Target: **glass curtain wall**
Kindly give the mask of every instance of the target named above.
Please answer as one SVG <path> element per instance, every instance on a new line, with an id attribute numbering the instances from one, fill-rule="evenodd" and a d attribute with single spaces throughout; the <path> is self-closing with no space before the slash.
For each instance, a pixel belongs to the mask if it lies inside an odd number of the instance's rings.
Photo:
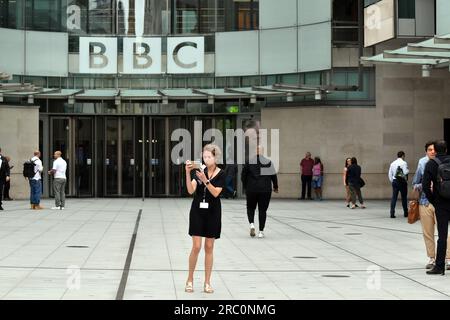
<path id="1" fill-rule="evenodd" d="M 223 16 L 224 26 L 225 31 L 233 31 L 256 30 L 259 28 L 259 0 L 218 0 L 218 7 L 223 9 L 218 10 L 223 12 Z"/>
<path id="2" fill-rule="evenodd" d="M 83 35 L 87 34 L 100 35 L 118 35 L 131 36 L 181 34 L 207 34 L 226 31 L 257 30 L 259 26 L 259 0 L 145 0 L 141 1 L 133 0 L 0 0 L 0 27 L 24 29 L 24 20 L 28 30 L 52 31 L 66 31 L 73 35 Z"/>
<path id="3" fill-rule="evenodd" d="M 169 33 L 169 23 L 168 25 L 169 10 L 168 5 L 170 1 L 164 0 L 157 1 L 153 0 L 138 1 L 134 0 L 117 0 L 117 34 L 122 35 L 134 36 L 151 35 L 163 35 Z"/>

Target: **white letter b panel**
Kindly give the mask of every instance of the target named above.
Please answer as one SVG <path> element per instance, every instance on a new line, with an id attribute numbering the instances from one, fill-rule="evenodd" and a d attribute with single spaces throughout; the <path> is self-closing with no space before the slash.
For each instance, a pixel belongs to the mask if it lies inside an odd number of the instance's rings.
<path id="1" fill-rule="evenodd" d="M 123 44 L 124 50 L 123 54 L 124 58 L 123 65 L 123 74 L 162 74 L 162 69 L 161 56 L 162 58 L 161 38 L 123 38 Z"/>
<path id="2" fill-rule="evenodd" d="M 102 74 L 113 74 L 117 73 L 117 38 L 99 37 L 80 37 L 79 72 L 91 74 L 93 73 Z"/>

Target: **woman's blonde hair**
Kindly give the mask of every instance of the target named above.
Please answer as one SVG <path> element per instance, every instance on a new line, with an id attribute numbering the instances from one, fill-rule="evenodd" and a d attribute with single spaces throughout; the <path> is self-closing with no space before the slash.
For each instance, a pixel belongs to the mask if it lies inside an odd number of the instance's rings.
<path id="1" fill-rule="evenodd" d="M 203 151 L 207 151 L 211 152 L 214 157 L 215 157 L 217 163 L 218 160 L 219 162 L 222 153 L 220 148 L 216 145 L 212 144 L 208 144 L 203 147 Z"/>

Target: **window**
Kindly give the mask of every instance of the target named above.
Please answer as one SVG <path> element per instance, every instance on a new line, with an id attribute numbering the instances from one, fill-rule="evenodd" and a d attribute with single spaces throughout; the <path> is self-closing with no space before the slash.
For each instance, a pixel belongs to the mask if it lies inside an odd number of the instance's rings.
<path id="1" fill-rule="evenodd" d="M 111 0 L 89 0 L 88 15 L 88 32 L 94 34 L 110 34 L 114 33 L 113 28 L 114 24 L 113 5 Z"/>
<path id="2" fill-rule="evenodd" d="M 27 29 L 45 31 L 63 31 L 62 26 L 61 19 L 62 15 L 61 10 L 61 1 L 45 0 L 26 0 L 25 5 L 25 11 L 26 25 Z"/>
<path id="3" fill-rule="evenodd" d="M 141 1 L 139 2 L 135 1 L 131 2 L 128 0 L 117 0 L 117 33 L 121 35 L 134 35 L 138 36 L 143 35 L 158 35 L 167 34 L 169 29 L 167 16 L 169 11 L 166 7 L 166 1 Z M 136 7 L 139 3 L 141 7 Z"/>
<path id="4" fill-rule="evenodd" d="M 358 42 L 359 17 L 358 10 L 358 0 L 335 0 L 333 3 L 333 42 Z"/>
<path id="5" fill-rule="evenodd" d="M 339 91 L 333 92 L 327 95 L 327 100 L 337 100 L 341 101 L 352 100 L 362 100 L 375 101 L 375 73 L 373 68 L 365 68 L 363 71 L 363 76 L 362 91 Z M 357 69 L 350 69 L 340 68 L 335 70 L 333 76 L 332 84 L 340 86 L 358 86 L 359 74 Z"/>
<path id="6" fill-rule="evenodd" d="M 219 8 L 217 15 L 217 19 L 223 23 L 225 31 L 232 31 L 255 30 L 259 29 L 259 4 L 258 0 L 219 0 L 218 3 Z"/>
<path id="7" fill-rule="evenodd" d="M 23 3 L 21 2 L 9 0 L 0 0 L 0 27 L 20 29 L 23 28 Z"/>
<path id="8" fill-rule="evenodd" d="M 398 0 L 398 18 L 401 19 L 415 19 L 415 0 Z"/>
<path id="9" fill-rule="evenodd" d="M 172 21 L 173 28 L 172 33 L 178 34 L 209 33 L 215 32 L 218 29 L 217 24 L 216 13 L 217 9 L 215 0 L 173 0 Z"/>

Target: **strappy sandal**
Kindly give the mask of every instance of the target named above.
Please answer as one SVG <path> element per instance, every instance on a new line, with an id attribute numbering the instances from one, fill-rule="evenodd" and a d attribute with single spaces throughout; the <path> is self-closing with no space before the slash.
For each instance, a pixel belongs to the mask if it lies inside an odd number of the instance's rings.
<path id="1" fill-rule="evenodd" d="M 204 292 L 206 293 L 210 293 L 208 294 L 214 293 L 214 291 L 210 285 L 211 284 L 204 284 Z"/>
<path id="2" fill-rule="evenodd" d="M 192 293 L 194 291 L 193 288 L 193 282 L 187 282 L 185 288 L 185 292 L 190 293 Z"/>

